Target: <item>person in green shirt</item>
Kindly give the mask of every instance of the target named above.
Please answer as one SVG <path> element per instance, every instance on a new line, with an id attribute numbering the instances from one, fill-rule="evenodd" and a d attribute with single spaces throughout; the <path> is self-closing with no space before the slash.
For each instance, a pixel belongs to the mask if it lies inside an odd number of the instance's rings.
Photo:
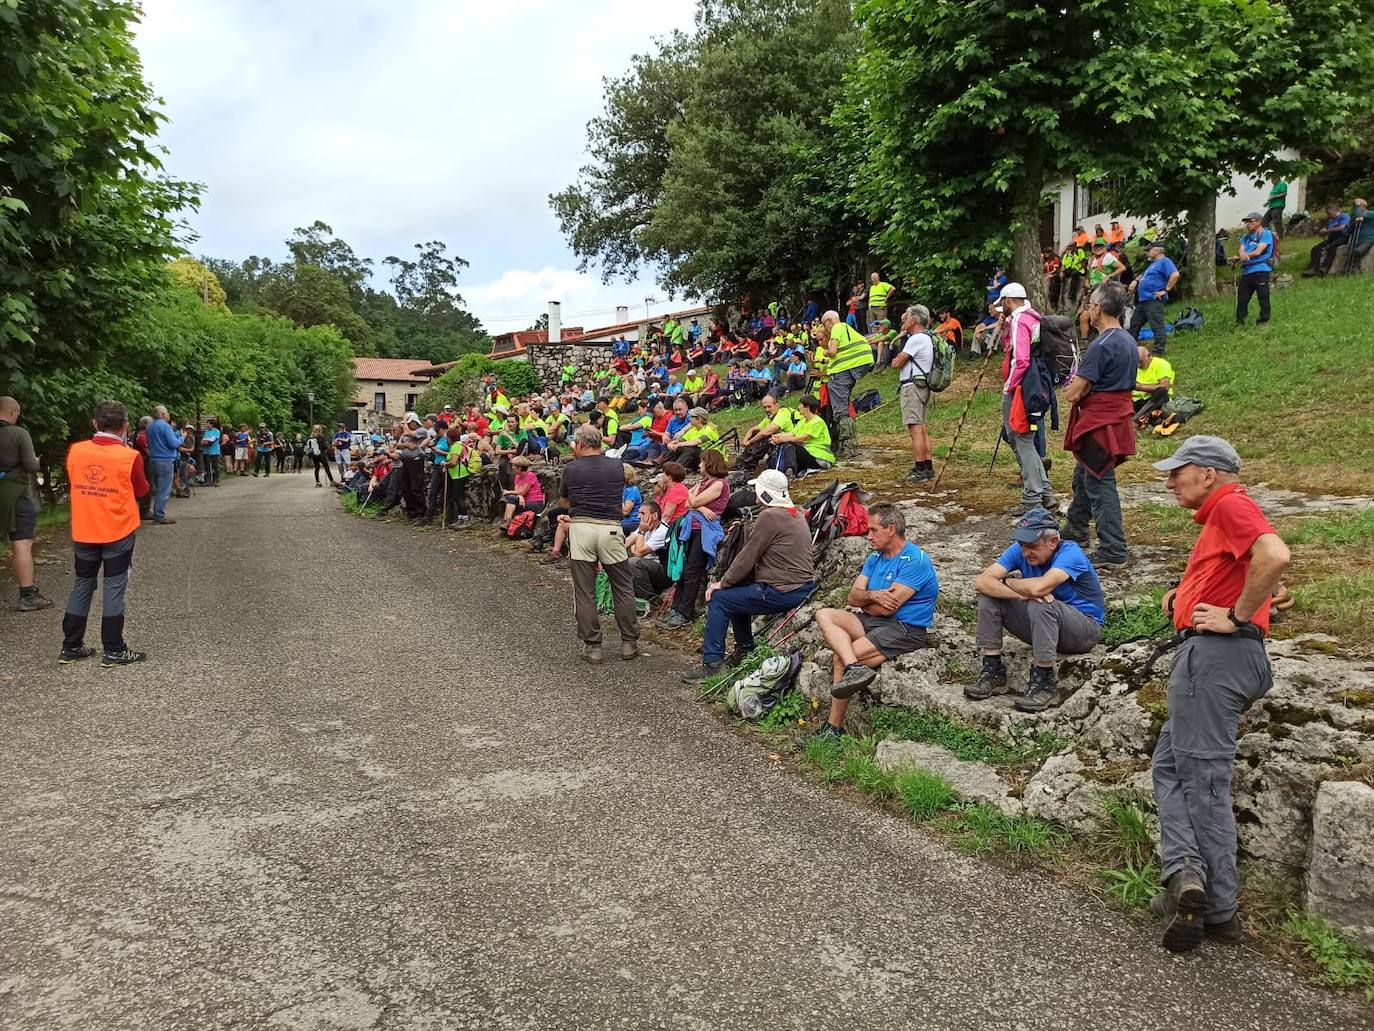
<path id="1" fill-rule="evenodd" d="M 752 471 L 765 458 L 772 447 L 774 435 L 793 431 L 798 412 L 780 405 L 776 396 L 769 392 L 761 400 L 764 416 L 757 425 L 749 429 L 741 442 L 741 449 L 734 461 L 734 470 Z"/>
<path id="2" fill-rule="evenodd" d="M 717 428 L 709 422 L 709 414 L 705 408 L 696 407 L 690 410 L 691 424 L 678 439 L 668 441 L 667 446 L 672 457 L 691 473 L 699 469 L 701 453 L 707 450 L 716 450 L 724 457 L 725 450 Z"/>
<path id="3" fill-rule="evenodd" d="M 1266 209 L 1262 223 L 1263 227 L 1269 228 L 1276 238 L 1281 239 L 1283 234 L 1284 213 L 1288 188 L 1287 182 L 1281 177 L 1276 177 L 1267 198 Z"/>
<path id="4" fill-rule="evenodd" d="M 699 371 L 695 369 L 687 373 L 683 383 L 683 393 L 687 396 L 689 405 L 694 404 L 697 397 L 704 388 L 704 380 Z"/>
<path id="5" fill-rule="evenodd" d="M 887 307 L 889 295 L 894 289 L 893 285 L 882 280 L 880 274 L 876 271 L 871 274 L 867 300 L 867 321 L 871 330 L 876 323 L 887 319 Z"/>
<path id="6" fill-rule="evenodd" d="M 808 472 L 830 468 L 835 461 L 829 428 L 820 414 L 820 402 L 808 394 L 802 398 L 792 429 L 788 432 L 775 434 L 772 439 L 775 447 L 779 449 L 769 461 L 769 468 L 781 468 L 789 476 L 804 475 Z"/>
<path id="7" fill-rule="evenodd" d="M 1136 418 L 1142 418 L 1163 410 L 1173 392 L 1174 374 L 1171 363 L 1161 356 L 1154 355 L 1147 347 L 1141 345 L 1138 349 L 1138 369 L 1132 396 Z"/>

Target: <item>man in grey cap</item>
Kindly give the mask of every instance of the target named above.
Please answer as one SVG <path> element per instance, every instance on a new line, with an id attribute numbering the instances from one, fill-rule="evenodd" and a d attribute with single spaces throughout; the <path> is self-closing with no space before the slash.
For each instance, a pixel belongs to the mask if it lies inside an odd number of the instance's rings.
<path id="1" fill-rule="evenodd" d="M 1164 355 L 1167 343 L 1167 332 L 1165 318 L 1165 307 L 1169 299 L 1169 294 L 1180 278 L 1180 271 L 1167 255 L 1162 241 L 1151 241 L 1146 249 L 1149 264 L 1130 285 L 1130 289 L 1136 296 L 1137 302 L 1131 317 L 1129 332 L 1138 340 L 1141 331 L 1148 321 L 1151 331 L 1151 352 L 1157 355 Z"/>
<path id="2" fill-rule="evenodd" d="M 1237 912 L 1236 833 L 1230 792 L 1240 715 L 1271 687 L 1271 671 L 1264 648 L 1272 594 L 1291 561 L 1289 550 L 1238 480 L 1242 459 L 1226 440 L 1212 435 L 1186 439 L 1172 457 L 1153 464 L 1168 475 L 1167 487 L 1202 527 L 1180 583 L 1164 596 L 1163 606 L 1179 634 L 1168 685 L 1168 713 L 1152 759 L 1152 778 L 1160 823 L 1163 891 L 1151 901 L 1151 911 L 1165 922 L 1162 945 L 1175 953 L 1192 949 L 1206 936 L 1225 943 L 1238 943 L 1243 937 Z"/>
<path id="3" fill-rule="evenodd" d="M 1240 273 L 1237 285 L 1236 325 L 1243 326 L 1248 316 L 1250 299 L 1253 295 L 1258 301 L 1259 313 L 1257 325 L 1267 324 L 1271 316 L 1269 293 L 1271 272 L 1275 269 L 1273 233 L 1262 226 L 1262 213 L 1252 211 L 1243 219 L 1247 231 L 1240 239 L 1237 259 Z"/>
<path id="4" fill-rule="evenodd" d="M 1032 645 L 1032 664 L 1026 690 L 1014 703 L 1020 711 L 1039 712 L 1051 705 L 1057 694 L 1055 666 L 1059 653 L 1084 654 L 1099 644 L 1106 603 L 1096 571 L 1078 543 L 1062 539 L 1054 515 L 1042 508 L 1035 508 L 1019 519 L 1012 530 L 1012 544 L 976 578 L 977 606 L 976 642 L 983 654 L 982 669 L 976 682 L 963 688 L 966 697 L 977 701 L 1007 691 L 1007 672 L 1001 658 L 1004 632 Z"/>

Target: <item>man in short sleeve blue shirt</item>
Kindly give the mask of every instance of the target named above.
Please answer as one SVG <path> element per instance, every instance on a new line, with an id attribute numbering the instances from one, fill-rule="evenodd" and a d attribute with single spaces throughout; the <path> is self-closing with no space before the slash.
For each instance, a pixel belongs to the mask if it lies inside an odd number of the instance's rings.
<path id="1" fill-rule="evenodd" d="M 1025 514 L 1014 526 L 1011 546 L 976 578 L 974 586 L 977 593 L 977 643 L 983 653 L 982 670 L 976 682 L 964 688 L 965 697 L 979 701 L 1007 690 L 1007 673 L 1001 657 L 1004 631 L 1032 646 L 1032 665 L 1026 690 L 1013 704 L 1021 711 L 1040 712 L 1057 698 L 1055 667 L 1058 653 L 1083 654 L 1099 644 L 1106 603 L 1097 574 L 1078 544 L 1061 539 L 1057 521 L 1049 511 L 1039 507 Z"/>
<path id="2" fill-rule="evenodd" d="M 846 604 L 861 611 L 825 607 L 817 612 L 816 623 L 833 653 L 832 702 L 827 722 L 816 736 L 821 739 L 842 736 L 845 715 L 851 696 L 871 684 L 884 661 L 928 646 L 927 631 L 933 621 L 939 587 L 936 573 L 927 553 L 905 539 L 905 521 L 901 512 L 890 504 L 870 506 L 868 539 L 873 548 L 849 593 Z"/>
<path id="3" fill-rule="evenodd" d="M 1323 276 L 1328 274 L 1333 264 L 1336 252 L 1348 239 L 1351 220 L 1350 215 L 1341 211 L 1338 205 L 1332 204 L 1326 207 L 1328 217 L 1325 225 L 1317 230 L 1322 239 L 1311 249 L 1309 267 L 1303 272 L 1304 276 Z"/>
<path id="4" fill-rule="evenodd" d="M 1237 290 L 1236 325 L 1245 325 L 1251 296 L 1257 297 L 1259 308 L 1258 326 L 1269 322 L 1271 312 L 1269 299 L 1270 277 L 1274 267 L 1274 238 L 1272 232 L 1262 227 L 1263 214 L 1259 212 L 1252 212 L 1244 218 L 1246 230 L 1239 243 L 1238 258 L 1241 267 Z"/>
<path id="5" fill-rule="evenodd" d="M 222 432 L 217 418 L 210 417 L 201 438 L 202 454 L 204 460 L 203 485 L 219 487 L 220 479 L 222 448 Z"/>
<path id="6" fill-rule="evenodd" d="M 1137 340 L 1142 327 L 1148 322 L 1152 332 L 1151 348 L 1154 354 L 1161 355 L 1165 353 L 1167 329 L 1165 319 L 1165 306 L 1169 299 L 1169 293 L 1175 286 L 1180 276 L 1178 268 L 1167 256 L 1162 242 L 1154 241 L 1146 248 L 1150 263 L 1131 285 L 1137 299 L 1128 330 Z"/>

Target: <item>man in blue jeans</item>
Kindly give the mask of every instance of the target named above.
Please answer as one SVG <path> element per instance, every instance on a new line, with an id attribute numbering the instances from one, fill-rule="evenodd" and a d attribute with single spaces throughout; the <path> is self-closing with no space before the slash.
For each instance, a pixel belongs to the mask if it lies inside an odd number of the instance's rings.
<path id="1" fill-rule="evenodd" d="M 787 612 L 804 602 L 813 591 L 815 575 L 810 534 L 804 516 L 790 499 L 786 475 L 776 470 L 766 470 L 751 482 L 762 510 L 751 528 L 746 542 L 720 578 L 708 585 L 706 625 L 701 669 L 683 674 L 683 683 L 696 684 L 725 671 L 725 641 L 728 628 L 733 628 L 736 647 L 729 664 L 737 666 L 754 648 L 751 620 L 757 615 Z"/>
<path id="2" fill-rule="evenodd" d="M 147 428 L 148 453 L 154 497 L 152 511 L 154 523 L 167 525 L 174 524 L 177 520 L 166 517 L 166 504 L 173 487 L 175 467 L 183 441 L 181 433 L 171 426 L 167 409 L 161 405 L 154 407 L 154 420 Z"/>

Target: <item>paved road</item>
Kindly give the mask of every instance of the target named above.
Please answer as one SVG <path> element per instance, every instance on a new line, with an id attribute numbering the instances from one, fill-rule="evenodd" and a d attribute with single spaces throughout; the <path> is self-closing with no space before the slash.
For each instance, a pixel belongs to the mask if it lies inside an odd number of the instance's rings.
<path id="1" fill-rule="evenodd" d="M 1150 932 L 1039 877 L 1016 877 L 949 851 L 916 828 L 824 792 L 730 733 L 676 685 L 674 656 L 591 671 L 576 662 L 565 584 L 471 536 L 426 534 L 350 518 L 306 477 L 240 481 L 175 506 L 178 526 L 141 531 L 131 594 L 130 642 L 154 656 L 143 668 L 56 667 L 57 616 L 0 612 L 0 715 L 0 1026 L 7 1028 L 755 1028 L 915 1027 L 1149 1029 L 1202 1020 L 1211 1028 L 1320 1029 L 1368 1027 L 1361 1012 L 1248 953 L 1210 949 L 1183 959 L 1162 954 Z M 62 593 L 56 566 L 43 566 L 44 583 Z"/>

